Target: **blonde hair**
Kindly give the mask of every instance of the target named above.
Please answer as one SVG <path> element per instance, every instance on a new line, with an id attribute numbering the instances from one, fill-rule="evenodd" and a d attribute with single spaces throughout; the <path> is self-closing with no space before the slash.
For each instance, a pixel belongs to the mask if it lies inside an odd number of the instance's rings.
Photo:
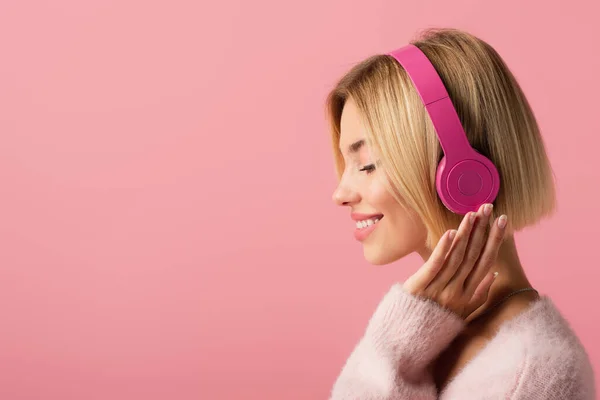
<path id="1" fill-rule="evenodd" d="M 518 231 L 554 213 L 556 205 L 554 177 L 535 116 L 519 84 L 498 53 L 486 42 L 468 33 L 455 29 L 427 29 L 411 42 L 426 54 L 440 76 L 456 109 L 470 143 L 476 150 L 492 160 L 498 169 L 501 180 L 500 191 L 494 203 L 494 214 L 505 214 L 509 216 L 508 232 Z M 355 102 L 364 123 L 367 142 L 379 157 L 388 190 L 401 205 L 410 209 L 421 219 L 428 232 L 426 246 L 432 249 L 445 231 L 457 227 L 463 217 L 448 211 L 437 196 L 435 184 L 436 169 L 443 153 L 430 119 L 409 77 L 397 61 L 388 55 L 374 55 L 356 65 L 340 79 L 326 99 L 326 110 L 331 132 L 336 170 L 339 179 L 344 171 L 344 160 L 339 148 L 341 114 L 345 103 L 349 97 Z"/>

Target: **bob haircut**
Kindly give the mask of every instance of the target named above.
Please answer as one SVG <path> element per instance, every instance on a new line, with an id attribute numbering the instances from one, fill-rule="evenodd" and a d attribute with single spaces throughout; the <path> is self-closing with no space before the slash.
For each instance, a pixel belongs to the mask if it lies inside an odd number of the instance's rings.
<path id="1" fill-rule="evenodd" d="M 494 214 L 505 214 L 509 216 L 507 230 L 509 234 L 534 224 L 555 212 L 556 202 L 554 177 L 535 116 L 519 84 L 498 53 L 486 42 L 466 32 L 448 28 L 425 29 L 412 43 L 423 51 L 435 68 L 446 88 L 472 147 L 490 159 L 496 166 L 500 175 L 500 190 L 494 204 Z M 339 80 L 326 98 L 326 112 L 331 134 L 336 172 L 339 180 L 345 169 L 344 160 L 339 147 L 341 117 L 345 101 L 350 98 L 356 103 L 364 126 L 369 149 L 377 156 L 382 174 L 378 174 L 398 203 L 420 218 L 428 231 L 426 246 L 432 249 L 446 230 L 455 228 L 463 217 L 447 210 L 437 195 L 435 184 L 436 170 L 443 153 L 432 123 L 407 73 L 392 56 L 380 54 L 372 56 L 354 66 Z"/>

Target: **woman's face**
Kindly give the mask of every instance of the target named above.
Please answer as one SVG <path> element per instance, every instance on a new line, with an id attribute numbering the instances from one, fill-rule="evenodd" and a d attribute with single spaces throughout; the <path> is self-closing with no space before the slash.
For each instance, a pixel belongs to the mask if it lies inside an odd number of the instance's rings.
<path id="1" fill-rule="evenodd" d="M 420 251 L 425 243 L 427 231 L 419 218 L 411 219 L 408 213 L 393 197 L 387 190 L 383 182 L 383 172 L 377 169 L 378 161 L 366 142 L 366 138 L 361 119 L 354 101 L 350 98 L 346 101 L 341 118 L 340 150 L 345 160 L 345 168 L 338 186 L 333 194 L 333 201 L 340 206 L 348 207 L 355 225 L 353 225 L 355 238 L 362 243 L 365 258 L 369 263 L 377 265 L 387 264 L 416 251 Z"/>

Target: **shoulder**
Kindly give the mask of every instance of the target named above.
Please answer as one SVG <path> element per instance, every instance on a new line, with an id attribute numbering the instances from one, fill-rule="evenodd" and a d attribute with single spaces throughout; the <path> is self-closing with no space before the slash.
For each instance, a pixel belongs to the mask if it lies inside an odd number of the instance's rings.
<path id="1" fill-rule="evenodd" d="M 507 342 L 519 349 L 523 357 L 521 365 L 521 373 L 515 389 L 516 393 L 522 394 L 521 398 L 562 398 L 556 397 L 557 393 L 568 393 L 568 398 L 577 399 L 595 399 L 594 376 L 589 357 L 584 347 L 568 322 L 548 296 L 543 296 L 528 305 L 524 304 L 515 308 L 517 314 L 499 327 L 498 335 L 506 338 Z"/>
<path id="2" fill-rule="evenodd" d="M 534 301 L 524 302 L 516 306 L 511 304 L 511 310 L 502 313 L 502 317 L 489 327 L 488 331 L 481 333 L 486 339 L 482 349 L 470 362 L 466 364 L 453 381 L 449 383 L 440 398 L 445 399 L 465 398 L 465 393 L 479 393 L 481 398 L 501 398 L 537 400 L 591 400 L 595 399 L 594 377 L 590 361 L 584 348 L 566 320 L 548 297 L 543 296 Z"/>

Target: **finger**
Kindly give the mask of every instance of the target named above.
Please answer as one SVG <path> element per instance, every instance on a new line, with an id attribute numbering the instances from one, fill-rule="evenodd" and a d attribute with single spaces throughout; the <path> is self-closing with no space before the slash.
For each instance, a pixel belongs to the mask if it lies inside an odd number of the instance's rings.
<path id="1" fill-rule="evenodd" d="M 507 215 L 503 215 L 497 219 L 493 225 L 483 252 L 477 263 L 465 281 L 464 290 L 467 295 L 474 292 L 482 279 L 486 276 L 496 259 L 501 245 L 504 240 L 505 234 L 505 226 L 507 219 Z"/>
<path id="2" fill-rule="evenodd" d="M 488 273 L 485 277 L 480 283 L 474 292 L 468 304 L 466 311 L 466 316 L 470 315 L 474 311 L 486 302 L 488 298 L 490 289 L 495 280 L 497 273 Z"/>
<path id="3" fill-rule="evenodd" d="M 468 212 L 461 222 L 452 246 L 449 253 L 446 257 L 445 266 L 435 280 L 434 284 L 440 288 L 444 288 L 456 272 L 462 261 L 464 254 L 476 217 L 476 212 Z"/>
<path id="4" fill-rule="evenodd" d="M 452 245 L 455 236 L 457 232 L 456 230 L 450 230 L 445 232 L 438 242 L 429 258 L 422 268 L 418 272 L 419 275 L 415 278 L 419 287 L 426 288 L 443 267 L 445 258 Z"/>
<path id="5" fill-rule="evenodd" d="M 487 239 L 487 233 L 489 221 L 492 212 L 493 206 L 492 204 L 483 204 L 479 209 L 477 215 L 477 220 L 466 249 L 463 261 L 449 283 L 464 285 L 465 280 L 472 270 L 480 256 Z"/>

